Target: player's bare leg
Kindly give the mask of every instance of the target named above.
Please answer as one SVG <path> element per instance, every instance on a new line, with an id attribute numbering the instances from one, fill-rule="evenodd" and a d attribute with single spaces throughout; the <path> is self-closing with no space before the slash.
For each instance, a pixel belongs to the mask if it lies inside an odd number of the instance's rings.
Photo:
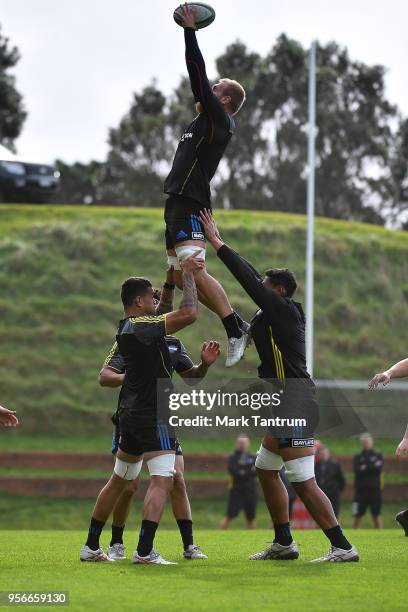
<path id="1" fill-rule="evenodd" d="M 184 457 L 181 455 L 176 455 L 175 462 L 175 467 L 176 473 L 174 479 L 174 485 L 170 495 L 173 513 L 178 525 L 184 548 L 183 554 L 184 558 L 189 560 L 198 559 L 206 559 L 207 557 L 194 542 L 193 537 L 193 526 L 191 508 L 184 478 Z"/>
<path id="2" fill-rule="evenodd" d="M 224 516 L 220 524 L 220 529 L 224 530 L 228 529 L 231 522 L 231 520 L 228 516 Z"/>
<path id="3" fill-rule="evenodd" d="M 132 562 L 136 564 L 161 564 L 170 565 L 175 563 L 167 561 L 154 551 L 153 544 L 155 536 L 165 505 L 167 497 L 173 487 L 173 483 L 175 459 L 174 452 L 165 451 L 153 452 L 146 452 L 144 455 L 150 474 L 150 483 L 144 499 L 141 527 L 137 547 L 132 556 Z"/>
<path id="4" fill-rule="evenodd" d="M 266 504 L 272 521 L 274 525 L 285 524 L 289 523 L 289 499 L 287 491 L 280 477 L 279 471 L 271 470 L 264 470 L 257 468 L 257 473 L 263 492 Z"/>
<path id="5" fill-rule="evenodd" d="M 283 546 L 290 541 L 293 543 L 290 531 L 287 495 L 281 499 L 282 507 L 279 511 L 274 504 L 273 496 L 275 491 L 279 496 L 279 484 L 275 484 L 277 480 L 273 474 L 280 469 L 279 456 L 283 461 L 288 471 L 289 480 L 311 515 L 322 530 L 333 546 L 327 555 L 315 560 L 316 562 L 331 561 L 358 561 L 359 558 L 357 552 L 344 536 L 335 516 L 330 501 L 317 485 L 313 473 L 313 466 L 310 466 L 311 461 L 306 462 L 306 458 L 313 458 L 314 452 L 313 448 L 279 448 L 278 439 L 266 435 L 262 443 L 262 448 L 267 450 L 258 455 L 258 463 L 257 468 L 263 481 L 263 488 L 266 494 L 266 502 L 270 510 L 275 529 L 275 541 Z M 271 547 L 250 557 L 254 559 L 266 559 L 279 558 L 274 551 L 275 543 Z M 286 520 L 285 523 L 278 524 L 274 521 Z M 281 553 L 285 556 L 285 550 Z M 296 460 L 305 460 L 300 462 Z"/>
<path id="6" fill-rule="evenodd" d="M 383 527 L 383 520 L 381 515 L 377 515 L 372 517 L 373 519 L 374 528 L 378 529 L 382 529 Z"/>
<path id="7" fill-rule="evenodd" d="M 362 521 L 362 517 L 355 517 L 354 516 L 352 525 L 353 529 L 357 529 L 360 528 Z"/>
<path id="8" fill-rule="evenodd" d="M 240 321 L 232 308 L 225 291 L 221 284 L 204 269 L 196 273 L 195 278 L 198 296 L 199 301 L 216 314 L 221 320 L 226 331 L 228 338 L 226 365 L 228 368 L 236 364 L 242 357 L 248 342 L 247 325 Z M 177 244 L 175 249 L 167 250 L 168 256 L 175 257 L 180 248 L 188 247 L 192 247 L 205 250 L 205 242 L 200 240 L 188 240 Z M 175 269 L 175 279 L 178 287 L 182 289 L 181 273 Z"/>
<path id="9" fill-rule="evenodd" d="M 136 479 L 140 470 L 142 458 L 127 454 L 119 450 L 117 454 L 117 459 L 115 465 L 114 472 L 108 482 L 99 494 L 93 511 L 89 529 L 87 541 L 81 550 L 80 557 L 81 561 L 107 561 L 112 560 L 103 551 L 100 547 L 99 539 L 106 522 L 116 505 L 118 499 L 122 493 L 132 480 Z M 121 458 L 128 465 L 127 474 L 122 474 L 116 473 L 118 462 Z M 133 478 L 133 471 L 135 472 Z"/>
<path id="10" fill-rule="evenodd" d="M 139 478 L 129 482 L 129 483 L 123 490 L 118 499 L 113 511 L 112 522 L 112 534 L 108 552 L 109 557 L 117 561 L 126 559 L 125 547 L 123 541 L 123 534 L 128 516 L 132 505 L 132 501 L 139 485 Z"/>

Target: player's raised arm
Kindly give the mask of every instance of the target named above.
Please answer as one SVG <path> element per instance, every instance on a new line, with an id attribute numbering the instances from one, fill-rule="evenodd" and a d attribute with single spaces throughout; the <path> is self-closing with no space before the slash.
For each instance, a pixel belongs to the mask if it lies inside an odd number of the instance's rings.
<path id="1" fill-rule="evenodd" d="M 183 264 L 182 274 L 183 290 L 182 299 L 178 310 L 173 311 L 166 315 L 166 334 L 174 333 L 195 322 L 198 312 L 198 307 L 197 292 L 194 274 L 205 267 L 204 260 L 198 258 L 199 252 L 197 252 L 185 260 Z"/>
<path id="2" fill-rule="evenodd" d="M 208 241 L 216 251 L 218 256 L 257 305 L 266 312 L 269 312 L 280 308 L 285 307 L 284 299 L 276 292 L 267 289 L 263 284 L 263 280 L 261 276 L 252 265 L 235 251 L 225 244 L 221 237 L 213 217 L 210 211 L 206 210 L 200 212 L 200 219 L 203 225 L 206 235 Z"/>
<path id="3" fill-rule="evenodd" d="M 174 279 L 174 269 L 172 265 L 166 270 L 166 278 L 165 282 L 162 287 L 160 295 L 160 299 L 159 303 L 156 308 L 156 315 L 158 315 L 171 312 L 173 309 L 173 304 L 175 284 Z"/>
<path id="4" fill-rule="evenodd" d="M 204 112 L 210 115 L 215 120 L 219 120 L 225 123 L 225 112 L 218 98 L 214 93 L 207 76 L 205 62 L 197 42 L 194 11 L 187 5 L 183 5 L 183 19 L 182 24 L 184 28 L 185 46 L 185 54 L 186 64 L 190 80 L 191 88 L 196 102 L 200 102 Z"/>
<path id="5" fill-rule="evenodd" d="M 393 365 L 387 370 L 383 372 L 378 373 L 372 378 L 368 384 L 369 389 L 376 389 L 379 384 L 382 383 L 384 387 L 389 383 L 391 379 L 396 378 L 401 378 L 408 377 L 408 358 L 403 360 L 402 360 Z"/>
<path id="6" fill-rule="evenodd" d="M 214 341 L 204 342 L 201 351 L 201 359 L 200 363 L 184 371 L 179 372 L 180 375 L 188 384 L 193 385 L 199 380 L 205 377 L 209 369 L 218 358 L 220 354 L 220 346 L 218 342 Z"/>

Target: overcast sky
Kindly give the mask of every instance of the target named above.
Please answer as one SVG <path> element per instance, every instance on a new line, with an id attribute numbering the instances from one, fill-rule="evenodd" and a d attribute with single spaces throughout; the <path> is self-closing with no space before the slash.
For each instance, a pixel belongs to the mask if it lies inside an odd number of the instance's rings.
<path id="1" fill-rule="evenodd" d="M 58 157 L 68 162 L 104 159 L 107 149 L 106 139 L 109 126 L 115 126 L 129 107 L 133 90 L 137 91 L 156 77 L 161 88 L 168 94 L 178 83 L 181 75 L 185 73 L 182 30 L 173 22 L 172 13 L 177 3 L 172 0 L 99 0 L 1 0 L 0 22 L 4 33 L 19 48 L 22 57 L 14 72 L 29 115 L 17 144 L 18 150 L 26 160 L 48 162 Z M 274 2 L 270 0 L 206 0 L 216 9 L 216 19 L 211 26 L 199 33 L 199 40 L 210 76 L 215 73 L 214 59 L 225 50 L 226 45 L 239 38 L 252 50 L 264 54 L 270 49 L 278 35 L 283 32 L 307 45 L 314 37 L 324 43 L 332 39 L 348 47 L 351 57 L 370 64 L 384 64 L 388 70 L 386 81 L 388 98 L 408 116 L 407 50 L 408 3 L 401 0 L 345 0 L 334 2 L 326 0 L 295 0 Z"/>

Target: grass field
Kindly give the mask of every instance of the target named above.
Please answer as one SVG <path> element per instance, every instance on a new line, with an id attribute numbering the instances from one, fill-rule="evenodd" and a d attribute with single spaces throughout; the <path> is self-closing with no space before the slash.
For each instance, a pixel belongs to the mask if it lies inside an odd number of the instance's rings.
<path id="1" fill-rule="evenodd" d="M 82 532 L 47 531 L 37 532 L 0 532 L 1 539 L 6 545 L 2 557 L 0 579 L 0 590 L 69 591 L 70 609 L 74 611 L 105 610 L 116 611 L 137 610 L 146 611 L 163 609 L 168 611 L 211 610 L 274 610 L 281 612 L 296 608 L 300 609 L 360 612 L 367 609 L 374 612 L 407 610 L 408 584 L 406 577 L 406 565 L 408 538 L 404 538 L 401 531 L 389 530 L 380 533 L 369 530 L 353 533 L 353 541 L 360 553 L 360 563 L 314 565 L 310 560 L 327 552 L 327 540 L 319 531 L 297 532 L 296 537 L 301 553 L 299 560 L 287 562 L 252 562 L 247 559 L 248 555 L 264 547 L 271 538 L 271 532 L 225 532 L 201 531 L 196 534 L 196 540 L 209 556 L 208 561 L 184 561 L 181 557 L 179 538 L 176 532 L 159 530 L 157 537 L 157 549 L 168 559 L 179 562 L 178 566 L 133 566 L 129 560 L 106 564 L 79 563 L 79 550 L 84 540 Z M 128 541 L 128 556 L 133 550 L 135 541 Z"/>
<path id="2" fill-rule="evenodd" d="M 158 209 L 1 205 L 0 210 L 0 330 L 2 341 L 0 360 L 1 402 L 17 409 L 22 419 L 22 432 L 43 436 L 48 432 L 61 438 L 96 432 L 110 434 L 109 418 L 116 401 L 116 394 L 97 386 L 97 374 L 114 337 L 116 324 L 121 315 L 119 288 L 123 279 L 132 274 L 144 274 L 156 284 L 162 283 L 165 267 L 162 211 Z M 319 378 L 369 378 L 372 373 L 405 353 L 408 311 L 405 305 L 408 294 L 408 234 L 368 225 L 322 219 L 316 219 L 316 246 L 315 375 Z M 288 266 L 296 272 L 300 286 L 298 297 L 303 300 L 305 244 L 305 216 L 249 211 L 217 211 L 217 218 L 225 239 L 240 250 L 260 271 L 270 266 Z M 211 337 L 224 341 L 224 330 L 214 315 L 201 308 L 198 322 L 180 335 L 196 361 L 202 341 Z M 214 254 L 208 253 L 208 267 L 223 283 L 235 307 L 247 318 L 255 311 L 254 306 Z M 254 377 L 258 360 L 254 350 L 249 350 L 244 361 L 228 372 L 228 377 Z M 216 381 L 226 376 L 223 359 L 210 372 Z"/>
<path id="3" fill-rule="evenodd" d="M 87 528 L 94 504 L 94 499 L 32 497 L 18 496 L 1 493 L 0 498 L 0 529 L 21 529 L 25 530 L 65 529 L 72 530 L 81 529 L 84 533 Z M 220 521 L 225 513 L 227 501 L 227 487 L 225 493 L 225 499 L 218 499 L 192 500 L 192 507 L 194 524 L 197 529 L 218 529 Z M 396 513 L 402 510 L 407 503 L 384 503 L 382 513 L 385 528 L 392 529 L 396 527 L 395 518 Z M 128 522 L 127 529 L 133 534 L 139 522 L 142 503 L 141 497 L 137 495 Z M 270 524 L 270 519 L 263 499 L 260 495 L 257 511 L 257 524 L 260 529 L 268 528 Z M 344 528 L 350 528 L 352 523 L 351 503 L 344 501 L 341 507 L 340 522 Z M 162 528 L 178 530 L 169 504 L 167 504 L 162 520 Z M 243 512 L 231 523 L 231 529 L 235 530 L 245 528 Z M 362 527 L 366 529 L 372 526 L 371 518 L 368 513 L 364 518 Z M 106 524 L 108 531 L 110 523 Z"/>

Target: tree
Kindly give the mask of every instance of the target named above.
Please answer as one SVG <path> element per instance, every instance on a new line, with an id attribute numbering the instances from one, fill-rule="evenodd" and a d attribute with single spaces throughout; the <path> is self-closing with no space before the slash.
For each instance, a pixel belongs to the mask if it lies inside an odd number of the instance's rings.
<path id="1" fill-rule="evenodd" d="M 105 164 L 102 162 L 92 161 L 87 164 L 77 162 L 71 165 L 67 164 L 60 160 L 56 160 L 56 168 L 60 171 L 61 177 L 60 185 L 58 190 L 53 196 L 53 201 L 58 203 L 73 204 L 98 204 L 109 203 L 103 201 L 99 192 L 99 185 Z"/>
<path id="2" fill-rule="evenodd" d="M 131 204 L 141 206 L 158 206 L 162 204 L 163 198 L 163 181 L 168 168 L 171 153 L 168 140 L 168 129 L 165 97 L 153 83 L 142 90 L 141 94 L 135 94 L 129 111 L 123 118 L 118 127 L 110 130 L 109 135 L 109 141 L 110 149 L 105 167 L 99 185 L 100 197 L 103 201 L 107 199 L 113 204 Z"/>
<path id="3" fill-rule="evenodd" d="M 316 210 L 318 215 L 380 223 L 384 222 L 382 214 L 386 207 L 397 214 L 407 206 L 407 184 L 408 126 L 402 122 L 399 133 L 395 134 L 397 109 L 389 103 L 385 95 L 384 79 L 385 69 L 381 66 L 368 66 L 350 58 L 346 49 L 332 42 L 325 45 L 318 45 L 317 58 Z M 297 41 L 282 34 L 265 58 L 251 51 L 240 41 L 231 44 L 217 60 L 217 78 L 228 77 L 238 80 L 247 91 L 247 100 L 241 112 L 235 117 L 237 129 L 228 147 L 212 184 L 215 207 L 261 209 L 304 213 L 306 208 L 308 79 L 308 51 Z M 166 99 L 154 82 L 134 95 L 129 111 L 109 134 L 110 149 L 106 163 L 96 173 L 97 188 L 94 201 L 143 206 L 157 206 L 162 204 L 163 182 L 168 171 L 181 134 L 193 117 L 194 103 L 188 79 L 184 76 L 170 98 Z"/>
<path id="4" fill-rule="evenodd" d="M 21 94 L 17 91 L 15 83 L 15 77 L 8 71 L 18 63 L 20 56 L 17 47 L 10 47 L 9 40 L 2 35 L 0 25 L 0 143 L 9 148 L 14 149 L 13 142 L 20 134 L 26 115 L 24 108 Z"/>
<path id="5" fill-rule="evenodd" d="M 390 168 L 392 179 L 392 188 L 390 192 L 390 209 L 391 221 L 395 222 L 400 217 L 405 217 L 403 228 L 408 230 L 408 220 L 406 214 L 408 210 L 408 119 L 402 119 L 399 124 L 399 128 L 395 137 L 393 149 L 391 157 Z"/>

